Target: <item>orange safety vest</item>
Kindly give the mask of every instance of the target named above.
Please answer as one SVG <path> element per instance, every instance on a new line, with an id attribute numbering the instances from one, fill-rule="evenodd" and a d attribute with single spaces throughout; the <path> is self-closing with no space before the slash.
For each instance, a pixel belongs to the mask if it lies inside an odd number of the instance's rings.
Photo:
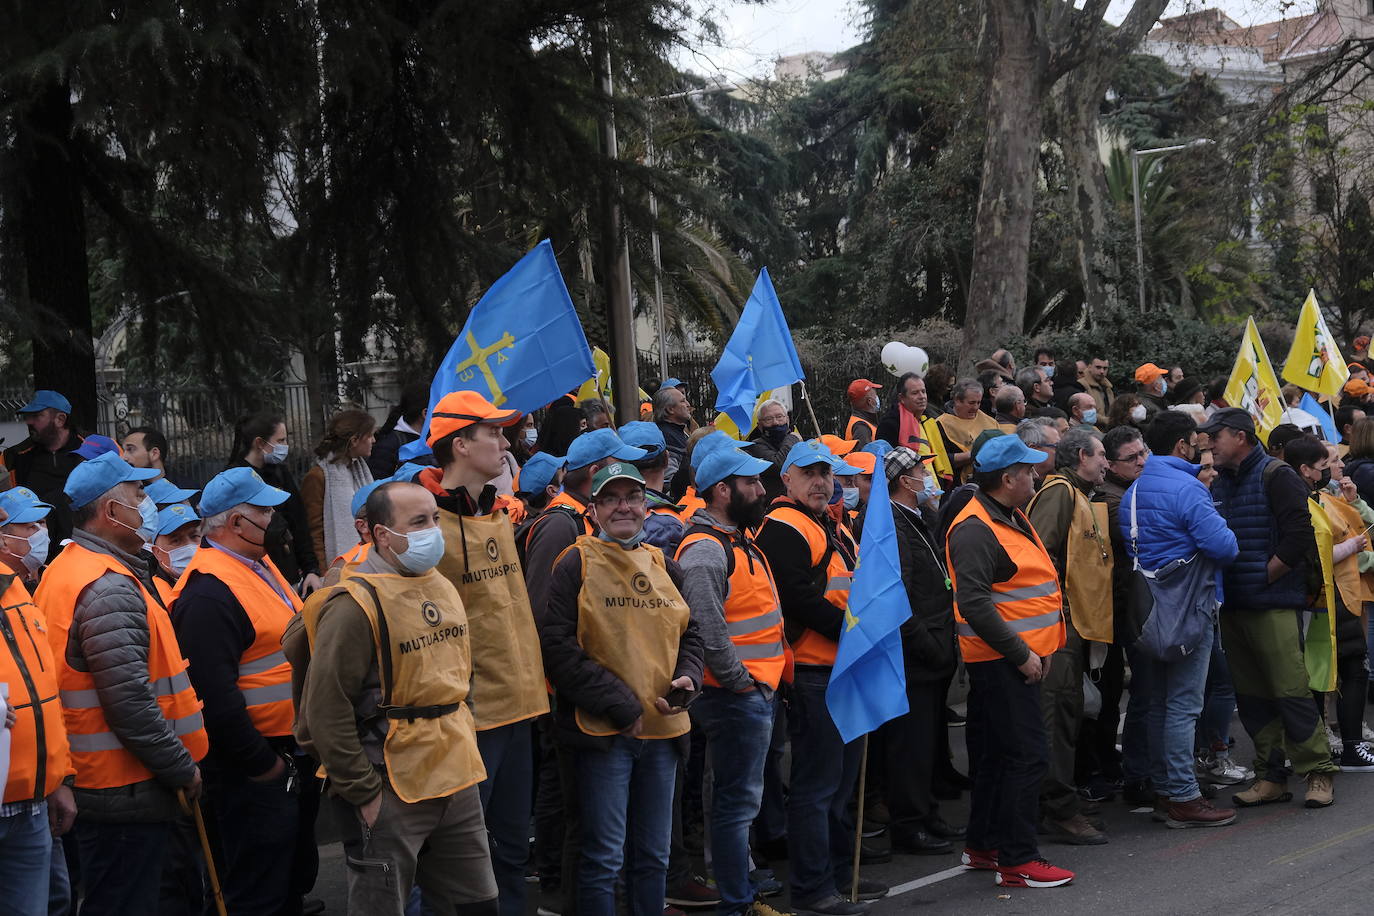
<path id="1" fill-rule="evenodd" d="M 861 425 L 867 427 L 869 431 L 869 442 L 876 438 L 876 425 L 867 419 L 857 415 L 851 415 L 845 429 L 843 438 L 847 440 L 855 440 L 854 430 L 856 426 Z"/>
<path id="2" fill-rule="evenodd" d="M 48 616 L 50 646 L 57 664 L 61 702 L 73 761 L 77 787 L 87 789 L 117 788 L 154 779 L 154 775 L 120 740 L 107 724 L 92 675 L 73 667 L 66 651 L 77 600 L 86 587 L 108 573 L 124 576 L 136 585 L 146 605 L 149 638 L 147 669 L 148 684 L 168 724 L 196 761 L 203 759 L 209 747 L 201 712 L 201 703 L 190 683 L 187 668 L 168 614 L 131 571 L 111 555 L 95 552 L 71 541 L 48 568 L 34 599 Z"/>
<path id="3" fill-rule="evenodd" d="M 370 550 L 370 543 L 358 543 L 346 552 L 337 557 L 332 565 L 342 565 L 361 562 L 367 558 Z"/>
<path id="4" fill-rule="evenodd" d="M 853 571 L 851 558 L 856 556 L 852 538 L 841 526 L 837 526 L 833 539 L 824 527 L 787 497 L 781 497 L 773 504 L 763 524 L 775 523 L 787 524 L 804 537 L 809 547 L 811 567 L 818 580 L 824 575 L 824 598 L 837 608 L 847 610 Z M 838 644 L 809 628 L 791 643 L 795 664 L 833 666 Z"/>
<path id="5" fill-rule="evenodd" d="M 1024 640 L 1032 652 L 1042 657 L 1049 656 L 1066 644 L 1066 633 L 1062 610 L 1063 601 L 1054 564 L 1040 539 L 1021 511 L 1014 510 L 1031 534 L 992 518 L 976 493 L 951 523 L 950 532 L 969 518 L 979 518 L 990 528 L 1016 568 L 1016 572 L 1010 579 L 991 584 L 992 600 L 1011 629 Z M 956 597 L 954 608 L 959 645 L 965 662 L 991 661 L 1003 657 L 976 634 L 961 612 L 958 604 L 956 571 L 946 538 L 946 560 Z"/>
<path id="6" fill-rule="evenodd" d="M 19 577 L 4 575 L 0 579 L 0 633 L 4 638 L 5 649 L 0 649 L 0 681 L 9 684 L 8 706 L 16 712 L 16 722 L 11 731 L 11 752 L 8 775 L 3 792 L 3 802 L 41 801 L 54 792 L 65 776 L 73 772 L 59 699 L 58 677 L 43 616 Z"/>
<path id="7" fill-rule="evenodd" d="M 292 618 L 304 605 L 267 556 L 260 562 L 287 598 L 286 602 L 255 572 L 239 560 L 212 546 L 203 546 L 195 554 L 173 592 L 173 602 L 177 601 L 193 573 L 212 576 L 229 588 L 247 616 L 255 634 L 254 641 L 242 651 L 239 661 L 237 686 L 243 697 L 248 715 L 257 730 L 265 737 L 291 736 L 294 716 L 291 688 L 291 667 L 282 649 L 282 636 Z M 183 626 L 195 627 L 194 608 L 186 608 Z"/>
<path id="8" fill-rule="evenodd" d="M 737 657 L 754 679 L 776 689 L 786 664 L 786 646 L 778 596 L 770 567 L 761 551 L 740 534 L 727 532 L 713 526 L 694 524 L 683 538 L 675 555 L 679 560 L 690 545 L 709 539 L 720 543 L 727 556 L 727 586 L 724 605 L 726 627 Z M 705 684 L 713 686 L 722 686 L 707 666 L 705 673 Z"/>
<path id="9" fill-rule="evenodd" d="M 684 508 L 679 512 L 673 513 L 675 517 L 685 525 L 691 524 L 691 520 L 697 511 L 705 508 L 706 504 L 704 499 L 699 496 L 694 486 L 688 486 L 678 504 Z"/>

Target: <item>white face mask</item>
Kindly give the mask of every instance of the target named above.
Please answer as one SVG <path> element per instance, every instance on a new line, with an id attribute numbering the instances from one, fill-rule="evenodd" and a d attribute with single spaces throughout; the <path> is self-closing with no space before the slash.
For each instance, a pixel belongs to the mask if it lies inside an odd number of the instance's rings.
<path id="1" fill-rule="evenodd" d="M 280 464 L 285 461 L 289 453 L 289 443 L 279 443 L 271 446 L 271 450 L 264 454 L 264 461 L 268 464 Z"/>
<path id="2" fill-rule="evenodd" d="M 1131 419 L 1137 422 L 1145 421 L 1147 411 L 1143 405 L 1136 405 L 1131 409 L 1130 414 Z"/>
<path id="3" fill-rule="evenodd" d="M 35 532 L 26 538 L 15 535 L 5 535 L 5 537 L 25 541 L 29 544 L 29 551 L 22 559 L 22 563 L 31 575 L 35 575 L 45 562 L 50 546 L 50 536 L 46 527 L 40 526 Z"/>
<path id="4" fill-rule="evenodd" d="M 860 490 L 856 487 L 844 487 L 842 490 L 842 497 L 845 508 L 850 510 L 857 509 L 860 501 Z"/>
<path id="5" fill-rule="evenodd" d="M 112 517 L 111 518 L 115 523 L 135 531 L 142 539 L 145 545 L 151 544 L 155 538 L 157 531 L 158 513 L 155 505 L 150 497 L 145 496 L 137 505 L 130 505 L 119 500 L 112 500 L 115 504 L 138 511 L 142 519 L 140 524 L 136 529 Z"/>
<path id="6" fill-rule="evenodd" d="M 538 430 L 534 428 L 529 428 L 523 431 L 523 440 L 526 446 L 532 448 L 537 444 L 538 436 Z"/>
<path id="7" fill-rule="evenodd" d="M 1053 379 L 1056 366 L 1052 365 L 1039 366 L 1040 370 L 1044 373 L 1047 379 Z"/>
<path id="8" fill-rule="evenodd" d="M 164 564 L 168 571 L 179 577 L 182 575 L 194 556 L 198 548 L 197 543 L 192 543 L 161 552 L 165 560 Z"/>
<path id="9" fill-rule="evenodd" d="M 401 534 L 383 525 L 390 534 L 406 538 L 408 545 L 405 551 L 396 553 L 397 562 L 406 570 L 416 575 L 428 572 L 443 558 L 445 550 L 445 543 L 442 531 L 438 526 L 417 530 Z"/>

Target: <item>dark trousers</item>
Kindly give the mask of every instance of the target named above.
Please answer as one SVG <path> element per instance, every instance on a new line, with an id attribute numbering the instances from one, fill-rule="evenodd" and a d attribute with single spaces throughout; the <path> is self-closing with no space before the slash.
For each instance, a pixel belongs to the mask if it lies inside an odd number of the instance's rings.
<path id="1" fill-rule="evenodd" d="M 81 908 L 82 916 L 125 916 L 129 914 L 150 914 L 158 912 L 163 867 L 171 835 L 171 823 L 106 823 L 78 817 L 73 829 L 77 837 L 85 895 Z"/>
<path id="2" fill-rule="evenodd" d="M 1066 646 L 1053 654 L 1050 670 L 1041 683 L 1040 690 L 1044 730 L 1049 744 L 1049 765 L 1041 787 L 1041 809 L 1047 818 L 1058 821 L 1068 819 L 1081 812 L 1081 798 L 1077 792 L 1075 773 L 1079 726 L 1083 718 L 1083 640 L 1069 623 Z"/>
<path id="3" fill-rule="evenodd" d="M 532 759 L 532 721 L 523 721 L 477 732 L 478 745 L 487 774 L 479 789 L 489 841 L 493 872 L 499 889 L 500 916 L 524 916 L 526 896 L 525 871 L 529 855 L 529 831 L 531 819 L 533 778 Z"/>
<path id="4" fill-rule="evenodd" d="M 1101 693 L 1101 711 L 1096 719 L 1083 718 L 1079 733 L 1076 768 L 1077 783 L 1086 784 L 1096 775 L 1111 781 L 1122 777 L 1121 756 L 1116 749 L 1118 730 L 1121 719 L 1121 702 L 1124 691 L 1125 653 L 1123 647 L 1113 644 L 1108 647 L 1105 661 L 1093 676 Z"/>
<path id="5" fill-rule="evenodd" d="M 273 916 L 300 912 L 300 897 L 292 894 L 301 823 L 299 794 L 286 792 L 286 777 L 263 783 L 255 782 L 237 774 L 220 773 L 212 776 L 206 792 L 207 804 L 217 825 L 222 855 L 219 863 L 219 874 L 226 907 L 231 912 L 248 916 Z"/>
<path id="6" fill-rule="evenodd" d="M 1040 785 L 1048 768 L 1049 752 L 1041 709 L 1041 690 L 1039 684 L 1027 684 L 1023 675 L 1006 659 L 965 664 L 970 682 L 966 738 L 971 756 L 977 754 L 966 845 L 979 850 L 998 850 L 1000 863 L 1007 866 L 1020 865 L 1040 857 L 1036 838 Z"/>
<path id="7" fill-rule="evenodd" d="M 561 878 L 562 916 L 576 916 L 579 902 L 578 887 L 578 874 L 582 856 L 582 812 L 579 771 L 579 751 L 560 742 L 557 746 L 560 786 L 563 802 L 563 820 L 564 828 L 560 869 Z"/>
<path id="8" fill-rule="evenodd" d="M 938 757 L 942 752 L 939 734 L 947 729 L 944 721 L 945 695 L 942 682 L 914 681 L 908 673 L 906 690 L 910 712 L 884 724 L 879 733 L 884 754 L 885 797 L 890 813 L 889 831 L 894 842 L 899 842 L 924 829 L 927 821 L 938 812 L 938 806 L 932 795 L 932 784 Z"/>
<path id="9" fill-rule="evenodd" d="M 534 844 L 534 865 L 539 874 L 541 892 L 557 893 L 561 885 L 562 853 L 564 841 L 564 823 L 559 754 L 554 737 L 553 715 L 547 714 L 537 720 L 538 763 L 533 810 Z"/>

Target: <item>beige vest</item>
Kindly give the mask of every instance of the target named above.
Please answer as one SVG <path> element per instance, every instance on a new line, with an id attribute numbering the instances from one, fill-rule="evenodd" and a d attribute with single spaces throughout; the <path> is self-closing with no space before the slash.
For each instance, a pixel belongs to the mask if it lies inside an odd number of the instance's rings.
<path id="1" fill-rule="evenodd" d="M 1091 501 L 1068 479 L 1060 474 L 1054 474 L 1047 479 L 1035 499 L 1056 486 L 1068 487 L 1074 499 L 1074 509 L 1067 541 L 1064 590 L 1071 624 L 1083 639 L 1110 644 L 1113 640 L 1113 595 L 1112 584 L 1113 548 L 1111 544 L 1108 509 L 1105 503 Z"/>
<path id="2" fill-rule="evenodd" d="M 684 712 L 664 717 L 655 709 L 654 700 L 667 694 L 676 668 L 680 640 L 687 627 L 691 611 L 670 578 L 661 549 L 645 544 L 631 550 L 586 534 L 575 541 L 582 560 L 583 583 L 578 600 L 578 641 L 593 661 L 612 672 L 632 689 L 643 705 L 642 739 L 675 738 L 690 731 L 690 720 Z M 576 723 L 584 733 L 597 736 L 615 735 L 619 730 L 611 723 L 580 708 L 576 710 Z"/>
<path id="3" fill-rule="evenodd" d="M 472 683 L 469 700 L 476 727 L 480 731 L 530 719 L 549 711 L 540 644 L 513 535 L 513 528 L 505 512 L 466 518 L 441 509 L 440 522 L 447 548 L 437 570 L 457 588 L 468 616 L 473 664 Z"/>

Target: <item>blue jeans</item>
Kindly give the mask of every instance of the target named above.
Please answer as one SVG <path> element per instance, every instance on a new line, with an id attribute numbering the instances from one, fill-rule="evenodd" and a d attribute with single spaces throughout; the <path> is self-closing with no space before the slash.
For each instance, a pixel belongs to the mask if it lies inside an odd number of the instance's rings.
<path id="1" fill-rule="evenodd" d="M 579 787 L 584 799 L 581 816 L 582 850 L 578 872 L 578 916 L 616 916 L 616 883 L 625 857 L 628 838 L 633 862 L 626 875 L 626 899 L 629 916 L 662 916 L 665 900 L 675 776 L 680 757 L 672 740 L 646 740 L 615 736 L 606 750 L 577 750 Z"/>
<path id="2" fill-rule="evenodd" d="M 4 916 L 47 916 L 49 898 L 50 862 L 54 844 L 46 812 L 46 803 L 39 803 L 36 811 L 0 818 L 0 890 L 0 913 Z"/>
<path id="3" fill-rule="evenodd" d="M 1230 725 L 1237 706 L 1236 695 L 1220 631 L 1219 623 L 1214 632 L 1209 669 L 1207 674 L 1203 709 L 1199 720 L 1196 749 L 1223 751 L 1229 749 Z"/>
<path id="4" fill-rule="evenodd" d="M 73 912 L 73 898 L 67 864 L 61 839 L 53 836 L 50 871 L 49 876 L 47 916 L 70 916 Z"/>
<path id="5" fill-rule="evenodd" d="M 136 913 L 154 913 L 158 911 L 163 867 L 171 838 L 172 824 L 168 822 L 146 823 L 105 823 L 78 816 L 73 829 L 77 836 L 82 875 L 86 894 L 80 910 L 82 916 L 123 916 Z"/>
<path id="6" fill-rule="evenodd" d="M 713 803 L 709 826 L 713 858 L 712 862 L 721 901 L 717 909 L 719 913 L 743 913 L 751 904 L 755 895 L 750 880 L 749 832 L 751 823 L 759 812 L 763 795 L 764 767 L 773 733 L 773 698 L 765 699 L 757 689 L 742 694 L 721 688 L 707 686 L 693 708 L 692 715 L 706 734 L 711 773 Z"/>
<path id="7" fill-rule="evenodd" d="M 1191 801 L 1201 796 L 1194 769 L 1194 742 L 1197 723 L 1203 707 L 1203 695 L 1211 660 L 1215 629 L 1209 629 L 1198 649 L 1181 660 L 1170 662 L 1145 659 L 1149 666 L 1150 700 L 1148 724 L 1152 782 L 1156 793 L 1176 802 Z"/>
<path id="8" fill-rule="evenodd" d="M 847 809 L 856 783 L 862 752 L 861 740 L 845 745 L 831 717 L 824 697 L 832 669 L 813 666 L 796 666 L 787 715 L 792 745 L 790 793 L 787 808 L 791 903 L 801 908 L 837 893 L 837 881 L 848 881 L 846 864 L 853 860 L 853 822 Z"/>
<path id="9" fill-rule="evenodd" d="M 533 794 L 533 768 L 532 721 L 528 720 L 477 732 L 478 745 L 488 777 L 478 786 L 489 837 L 492 866 L 499 890 L 500 916 L 524 916 L 526 896 L 525 872 L 529 854 L 529 840 Z"/>
<path id="10" fill-rule="evenodd" d="M 1131 672 L 1128 703 L 1121 738 L 1121 764 L 1123 780 L 1128 784 L 1142 784 L 1150 779 L 1152 771 L 1149 730 L 1149 716 L 1152 699 L 1155 693 L 1155 685 L 1151 680 L 1154 669 L 1150 659 L 1138 647 L 1138 643 L 1133 643 L 1125 649 Z"/>

